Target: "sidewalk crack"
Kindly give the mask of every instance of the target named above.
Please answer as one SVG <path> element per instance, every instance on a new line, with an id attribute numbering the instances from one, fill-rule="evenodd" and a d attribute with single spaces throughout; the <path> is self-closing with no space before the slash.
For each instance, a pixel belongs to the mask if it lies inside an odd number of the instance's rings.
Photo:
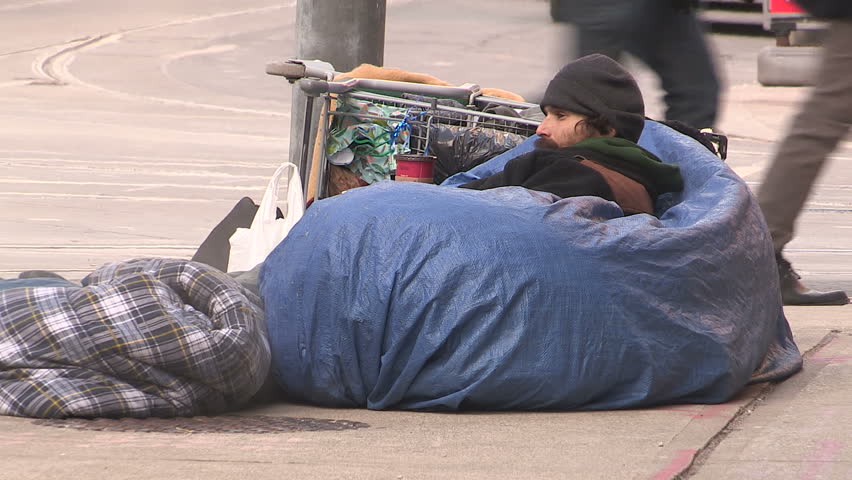
<path id="1" fill-rule="evenodd" d="M 670 480 L 684 480 L 692 477 L 697 474 L 718 446 L 750 416 L 767 398 L 782 382 L 768 382 L 751 401 L 744 405 L 736 412 L 728 423 L 701 448 L 694 456 L 692 463 L 678 474 L 673 476 Z M 834 329 L 827 334 L 813 347 L 802 354 L 803 360 L 811 358 L 838 337 L 841 331 Z"/>

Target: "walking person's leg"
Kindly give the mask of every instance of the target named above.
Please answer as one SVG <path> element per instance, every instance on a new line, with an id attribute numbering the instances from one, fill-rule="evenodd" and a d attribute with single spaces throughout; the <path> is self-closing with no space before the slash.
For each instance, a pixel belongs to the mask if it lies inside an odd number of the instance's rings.
<path id="1" fill-rule="evenodd" d="M 845 292 L 816 292 L 803 286 L 789 264 L 781 255 L 783 248 L 793 238 L 795 223 L 827 159 L 852 126 L 852 48 L 852 21 L 833 22 L 824 45 L 822 62 L 813 91 L 791 122 L 787 136 L 781 143 L 768 169 L 758 193 L 758 200 L 767 222 L 779 261 L 779 271 L 785 304 L 843 304 L 849 302 Z"/>
<path id="2" fill-rule="evenodd" d="M 554 17 L 557 21 L 569 23 L 574 26 L 575 37 L 571 39 L 565 39 L 566 43 L 573 43 L 572 55 L 562 60 L 570 61 L 580 57 L 596 53 L 605 55 L 618 61 L 622 56 L 625 49 L 625 44 L 630 41 L 630 25 L 637 11 L 637 7 L 634 2 L 627 0 L 559 0 Z"/>
<path id="3" fill-rule="evenodd" d="M 638 58 L 657 74 L 665 94 L 666 120 L 678 120 L 698 129 L 714 127 L 717 120 L 719 99 L 721 86 L 712 53 L 707 43 L 700 23 L 691 9 L 674 7 L 672 2 L 659 2 L 655 0 L 647 0 L 636 4 L 644 4 L 644 10 L 634 24 L 636 30 L 632 31 L 631 41 L 626 44 L 626 50 Z"/>

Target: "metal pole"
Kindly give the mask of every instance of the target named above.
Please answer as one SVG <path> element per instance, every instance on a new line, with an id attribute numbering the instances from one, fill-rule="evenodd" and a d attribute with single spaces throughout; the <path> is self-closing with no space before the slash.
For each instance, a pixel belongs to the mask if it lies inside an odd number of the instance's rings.
<path id="1" fill-rule="evenodd" d="M 383 65 L 385 34 L 386 0 L 298 0 L 297 5 L 296 26 L 298 59 L 321 60 L 331 63 L 337 71 L 348 71 L 363 63 L 367 63 L 379 66 Z"/>
<path id="2" fill-rule="evenodd" d="M 311 61 L 315 60 L 330 63 L 334 71 L 346 72 L 363 63 L 367 63 L 379 66 L 383 65 L 385 34 L 386 0 L 297 0 L 296 24 L 297 54 L 296 58 Z M 292 95 L 290 143 L 290 160 L 299 167 L 306 195 L 310 175 L 312 152 L 322 102 L 308 102 L 307 95 L 296 85 Z M 313 108 L 309 115 L 305 108 Z"/>

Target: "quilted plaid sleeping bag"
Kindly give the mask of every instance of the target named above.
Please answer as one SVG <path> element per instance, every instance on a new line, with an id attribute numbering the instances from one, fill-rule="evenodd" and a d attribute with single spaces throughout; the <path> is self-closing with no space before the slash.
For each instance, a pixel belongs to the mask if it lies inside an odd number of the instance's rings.
<path id="1" fill-rule="evenodd" d="M 0 414 L 37 417 L 115 417 L 184 416 L 219 413 L 240 406 L 259 390 L 269 370 L 270 354 L 260 301 L 226 274 L 202 264 L 172 259 L 140 259 L 103 266 L 85 278 L 82 287 L 52 287 L 18 288 L 0 291 Z"/>

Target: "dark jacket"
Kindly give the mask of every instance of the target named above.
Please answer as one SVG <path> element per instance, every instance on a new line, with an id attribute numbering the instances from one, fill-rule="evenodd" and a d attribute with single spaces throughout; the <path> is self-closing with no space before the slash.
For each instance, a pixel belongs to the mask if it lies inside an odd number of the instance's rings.
<path id="1" fill-rule="evenodd" d="M 836 19 L 848 19 L 852 18 L 852 1 L 848 0 L 796 0 L 796 3 L 812 15 L 819 18 Z"/>
<path id="2" fill-rule="evenodd" d="M 585 27 L 603 27 L 613 29 L 627 28 L 646 15 L 655 15 L 662 9 L 668 9 L 667 1 L 676 12 L 687 12 L 697 9 L 699 5 L 699 0 L 653 0 L 649 1 L 625 0 L 550 0 L 550 9 L 551 19 L 556 22 L 570 23 Z"/>
<path id="3" fill-rule="evenodd" d="M 464 188 L 482 190 L 506 186 L 521 186 L 533 190 L 551 193 L 562 198 L 591 195 L 617 202 L 625 214 L 644 213 L 653 214 L 655 200 L 660 193 L 683 190 L 683 181 L 678 167 L 662 163 L 656 156 L 634 143 L 621 138 L 601 137 L 586 140 L 570 147 L 558 149 L 537 149 L 509 161 L 501 172 L 460 186 Z"/>

